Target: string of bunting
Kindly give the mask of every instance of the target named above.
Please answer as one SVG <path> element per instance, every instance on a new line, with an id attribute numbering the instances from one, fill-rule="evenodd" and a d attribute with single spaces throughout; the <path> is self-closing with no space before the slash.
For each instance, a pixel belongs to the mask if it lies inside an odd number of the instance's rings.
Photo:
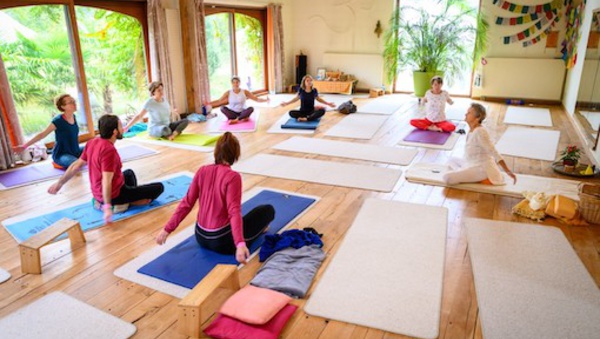
<path id="1" fill-rule="evenodd" d="M 551 30 L 558 20 L 554 20 L 541 34 L 534 38 L 530 40 L 526 41 L 523 42 L 523 47 L 527 47 L 535 44 L 543 39 L 547 37 L 548 34 Z M 558 15 L 557 18 L 558 19 Z"/>
<path id="2" fill-rule="evenodd" d="M 526 29 L 516 34 L 504 37 L 503 40 L 504 44 L 508 44 L 517 42 L 522 41 L 531 37 L 539 30 L 546 26 L 550 22 L 553 24 L 559 20 L 559 16 L 558 16 L 556 11 L 551 11 L 544 16 L 540 19 L 533 25 Z M 536 35 L 535 39 L 539 38 L 541 34 L 537 36 Z M 532 44 L 524 45 L 526 47 Z"/>
<path id="3" fill-rule="evenodd" d="M 538 20 L 541 16 L 537 13 L 532 13 L 534 14 L 530 14 L 518 17 L 496 17 L 496 22 L 494 22 L 498 25 L 510 25 L 512 26 L 527 23 Z"/>
<path id="4" fill-rule="evenodd" d="M 507 1 L 501 0 L 493 0 L 493 4 L 494 4 L 503 9 L 515 13 L 527 14 L 528 13 L 539 13 L 553 11 L 562 8 L 563 4 L 562 5 L 563 0 L 554 0 L 550 2 L 544 4 L 528 6 L 526 5 L 518 5 Z"/>
<path id="5" fill-rule="evenodd" d="M 567 20 L 565 38 L 562 43 L 562 58 L 565 62 L 567 70 L 571 68 L 576 64 L 577 58 L 577 44 L 580 38 L 579 29 L 582 19 L 582 14 L 584 10 L 586 1 L 584 0 L 577 6 L 573 6 L 570 2 L 567 7 L 566 12 Z"/>

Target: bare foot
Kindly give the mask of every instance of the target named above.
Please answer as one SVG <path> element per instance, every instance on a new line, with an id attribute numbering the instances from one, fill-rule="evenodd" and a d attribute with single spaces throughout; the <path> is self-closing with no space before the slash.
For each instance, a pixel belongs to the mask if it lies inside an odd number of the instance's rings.
<path id="1" fill-rule="evenodd" d="M 428 130 L 439 132 L 442 132 L 442 129 L 434 125 L 430 125 L 428 128 Z"/>
<path id="2" fill-rule="evenodd" d="M 230 125 L 237 124 L 238 122 L 238 120 L 236 119 L 233 119 L 229 120 L 228 124 Z"/>
<path id="3" fill-rule="evenodd" d="M 247 117 L 240 120 L 241 121 L 246 122 L 250 119 Z"/>
<path id="4" fill-rule="evenodd" d="M 298 120 L 296 121 L 301 122 L 306 122 L 309 120 L 305 117 L 301 117 L 296 119 Z"/>
<path id="5" fill-rule="evenodd" d="M 140 199 L 142 200 L 135 201 L 130 203 L 130 205 L 134 206 L 138 206 L 150 204 L 153 201 L 150 199 Z"/>
<path id="6" fill-rule="evenodd" d="M 167 138 L 169 141 L 173 141 L 175 139 L 175 135 L 174 134 L 170 134 L 172 135 L 167 136 Z"/>

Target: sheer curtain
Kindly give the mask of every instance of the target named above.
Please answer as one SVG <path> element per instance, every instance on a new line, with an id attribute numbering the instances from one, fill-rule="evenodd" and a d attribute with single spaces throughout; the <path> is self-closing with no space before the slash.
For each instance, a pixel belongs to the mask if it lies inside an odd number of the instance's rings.
<path id="1" fill-rule="evenodd" d="M 202 112 L 202 103 L 210 100 L 210 95 L 209 72 L 206 48 L 205 25 L 205 19 L 204 0 L 194 0 L 193 12 L 194 26 L 192 49 L 192 62 L 193 74 L 194 96 L 195 108 L 196 112 Z"/>
<path id="2" fill-rule="evenodd" d="M 173 80 L 172 71 L 168 46 L 168 30 L 166 16 L 166 10 L 161 4 L 162 0 L 148 0 L 148 17 L 150 53 L 151 55 L 153 80 L 162 82 L 164 86 L 165 95 L 172 108 L 176 108 L 173 90 Z"/>
<path id="3" fill-rule="evenodd" d="M 14 104 L 6 72 L 2 58 L 0 54 L 0 171 L 14 166 L 14 155 L 10 146 L 23 144 L 23 138 L 18 118 Z"/>
<path id="4" fill-rule="evenodd" d="M 267 38 L 269 49 L 271 56 L 269 59 L 270 82 L 269 87 L 270 91 L 283 92 L 284 87 L 283 80 L 284 53 L 283 34 L 283 27 L 281 11 L 282 7 L 281 4 L 274 4 L 272 3 L 267 6 L 268 25 L 267 34 Z"/>

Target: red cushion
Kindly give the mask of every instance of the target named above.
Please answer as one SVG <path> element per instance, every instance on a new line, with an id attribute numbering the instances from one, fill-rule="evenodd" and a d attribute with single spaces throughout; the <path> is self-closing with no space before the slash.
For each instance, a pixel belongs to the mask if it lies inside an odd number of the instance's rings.
<path id="1" fill-rule="evenodd" d="M 279 335 L 297 308 L 295 305 L 289 304 L 283 308 L 269 321 L 263 325 L 250 325 L 233 318 L 220 314 L 216 318 L 204 331 L 205 334 L 213 338 L 222 339 L 277 339 Z"/>

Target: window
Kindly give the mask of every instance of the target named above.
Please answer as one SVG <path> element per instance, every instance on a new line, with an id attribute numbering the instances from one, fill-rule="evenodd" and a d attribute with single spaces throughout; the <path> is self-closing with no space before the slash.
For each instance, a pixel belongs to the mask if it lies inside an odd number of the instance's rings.
<path id="1" fill-rule="evenodd" d="M 448 81 L 444 81 L 444 89 L 448 91 L 450 94 L 459 95 L 465 95 L 469 96 L 471 93 L 472 64 L 463 70 L 462 74 L 451 83 Z M 414 92 L 413 79 L 413 69 L 402 69 L 396 77 L 395 90 L 401 92 Z M 406 6 L 415 8 L 416 9 L 426 8 L 431 13 L 439 13 L 443 11 L 444 2 L 430 2 L 415 0 L 401 0 L 400 3 L 401 8 Z M 479 0 L 466 0 L 471 8 L 479 8 Z M 467 49 L 473 50 L 475 45 L 471 45 Z M 414 18 L 404 18 L 410 20 L 418 20 L 415 16 Z M 417 14 L 411 11 L 406 14 Z"/>
<path id="2" fill-rule="evenodd" d="M 62 93 L 68 93 L 76 99 L 81 97 L 76 82 L 73 60 L 70 50 L 68 33 L 64 13 L 64 5 L 39 5 L 7 9 L 0 12 L 0 30 L 2 37 L 0 41 L 0 51 L 6 67 L 7 74 L 23 133 L 27 139 L 44 130 L 49 124 L 52 118 L 59 112 L 52 101 L 54 97 Z M 86 115 L 79 99 L 77 118 L 81 133 L 87 133 Z M 52 141 L 55 136 L 49 135 L 45 141 Z"/>
<path id="3" fill-rule="evenodd" d="M 265 41 L 266 10 L 258 10 L 219 8 L 210 6 L 206 11 L 205 29 L 206 33 L 207 54 L 209 70 L 209 78 L 211 90 L 211 99 L 217 99 L 231 87 L 230 80 L 233 75 L 238 75 L 241 80 L 241 86 L 253 92 L 266 91 L 267 85 Z"/>
<path id="4" fill-rule="evenodd" d="M 147 98 L 147 75 L 144 52 L 143 31 L 140 22 L 133 17 L 119 13 L 90 7 L 75 6 L 88 91 L 93 120 L 95 124 L 99 116 L 105 113 L 120 115 L 132 115 L 140 110 L 142 104 Z"/>
<path id="5" fill-rule="evenodd" d="M 30 5 L 34 1 L 16 0 L 10 6 L 14 7 L 0 9 L 0 53 L 4 61 L 21 126 L 27 139 L 43 130 L 59 112 L 53 104 L 53 98 L 62 93 L 67 93 L 76 98 L 78 109 L 76 113 L 81 135 L 86 139 L 93 136 L 98 117 L 105 112 L 120 115 L 136 112 L 146 96 L 146 85 L 148 81 L 146 6 L 143 2 L 122 2 L 79 0 L 63 4 L 47 5 Z M 52 133 L 45 142 L 53 141 Z"/>

